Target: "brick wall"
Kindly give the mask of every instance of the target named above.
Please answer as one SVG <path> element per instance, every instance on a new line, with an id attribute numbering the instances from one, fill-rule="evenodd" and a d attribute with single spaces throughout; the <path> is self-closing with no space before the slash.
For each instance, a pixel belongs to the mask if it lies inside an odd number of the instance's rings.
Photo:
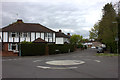
<path id="1" fill-rule="evenodd" d="M 8 43 L 3 43 L 3 44 L 2 56 L 18 56 L 18 53 L 14 53 L 13 51 L 8 51 Z"/>

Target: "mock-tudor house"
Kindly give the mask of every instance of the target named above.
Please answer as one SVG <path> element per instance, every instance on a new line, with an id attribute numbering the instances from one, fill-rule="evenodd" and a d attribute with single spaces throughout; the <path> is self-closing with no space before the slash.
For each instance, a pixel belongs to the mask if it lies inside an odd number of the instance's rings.
<path id="1" fill-rule="evenodd" d="M 19 50 L 18 48 L 18 44 L 23 41 L 32 42 L 50 43 L 59 44 L 64 44 L 64 42 L 68 42 L 68 40 L 66 38 L 64 33 L 57 32 L 54 31 L 40 24 L 36 23 L 25 23 L 20 19 L 18 19 L 17 22 L 11 24 L 5 27 L 3 27 L 0 33 L 0 42 L 2 42 L 2 51 L 3 49 L 2 53 L 4 54 L 4 53 L 8 55 L 8 54 L 12 55 L 11 54 L 15 55 L 15 53 L 17 53 L 16 55 L 18 55 Z M 64 37 L 63 35 L 64 34 Z"/>
<path id="2" fill-rule="evenodd" d="M 64 44 L 68 43 L 66 44 L 71 43 L 69 41 L 70 37 L 70 33 L 67 33 L 67 35 L 62 32 L 62 30 L 59 30 L 59 32 L 56 32 L 56 44 Z"/>

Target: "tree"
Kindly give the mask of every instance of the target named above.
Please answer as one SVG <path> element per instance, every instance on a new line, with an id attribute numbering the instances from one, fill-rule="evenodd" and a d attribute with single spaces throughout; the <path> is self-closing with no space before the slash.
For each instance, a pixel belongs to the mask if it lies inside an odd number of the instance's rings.
<path id="1" fill-rule="evenodd" d="M 99 23 L 96 23 L 93 28 L 92 27 L 90 32 L 89 30 L 90 36 L 89 34 L 89 39 L 92 39 L 97 40 L 98 36 Z"/>
<path id="2" fill-rule="evenodd" d="M 111 3 L 107 3 L 103 8 L 103 15 L 101 21 L 99 23 L 98 38 L 98 40 L 102 42 L 103 43 L 105 43 L 110 50 L 111 52 L 115 52 L 116 50 L 115 51 L 116 47 L 115 39 L 117 32 L 117 24 L 112 23 L 115 22 L 116 22 L 116 13 L 114 9 L 112 4 Z"/>
<path id="3" fill-rule="evenodd" d="M 82 39 L 82 41 L 80 42 L 84 43 L 89 41 L 89 39 Z"/>
<path id="4" fill-rule="evenodd" d="M 82 40 L 83 36 L 78 35 L 74 34 L 75 35 L 72 35 L 70 39 L 70 43 L 75 45 L 79 44 Z"/>

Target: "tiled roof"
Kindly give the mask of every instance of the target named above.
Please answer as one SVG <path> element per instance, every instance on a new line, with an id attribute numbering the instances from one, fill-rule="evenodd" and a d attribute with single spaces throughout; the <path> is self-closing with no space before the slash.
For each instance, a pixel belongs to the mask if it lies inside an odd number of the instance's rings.
<path id="1" fill-rule="evenodd" d="M 63 34 L 65 33 L 60 32 L 56 32 L 56 37 L 59 37 L 70 38 L 70 36 Z"/>
<path id="2" fill-rule="evenodd" d="M 46 41 L 40 38 L 38 38 L 33 41 L 34 42 L 46 42 Z"/>
<path id="3" fill-rule="evenodd" d="M 21 22 L 23 23 L 15 22 L 17 23 L 14 23 L 2 28 L 2 31 L 13 32 L 56 32 L 40 24 L 34 23 L 25 23 Z"/>

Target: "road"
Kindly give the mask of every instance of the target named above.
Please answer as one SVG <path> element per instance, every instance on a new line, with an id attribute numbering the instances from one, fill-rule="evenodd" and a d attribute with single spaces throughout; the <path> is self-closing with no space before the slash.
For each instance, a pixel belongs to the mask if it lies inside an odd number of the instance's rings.
<path id="1" fill-rule="evenodd" d="M 84 51 L 78 50 L 74 52 L 62 54 L 53 55 L 45 56 L 37 56 L 19 57 L 3 57 L 2 62 L 2 77 L 5 78 L 117 78 L 118 76 L 118 57 L 114 56 L 115 57 L 100 56 L 96 56 L 96 50 L 94 49 L 89 49 L 85 50 L 82 50 Z"/>

